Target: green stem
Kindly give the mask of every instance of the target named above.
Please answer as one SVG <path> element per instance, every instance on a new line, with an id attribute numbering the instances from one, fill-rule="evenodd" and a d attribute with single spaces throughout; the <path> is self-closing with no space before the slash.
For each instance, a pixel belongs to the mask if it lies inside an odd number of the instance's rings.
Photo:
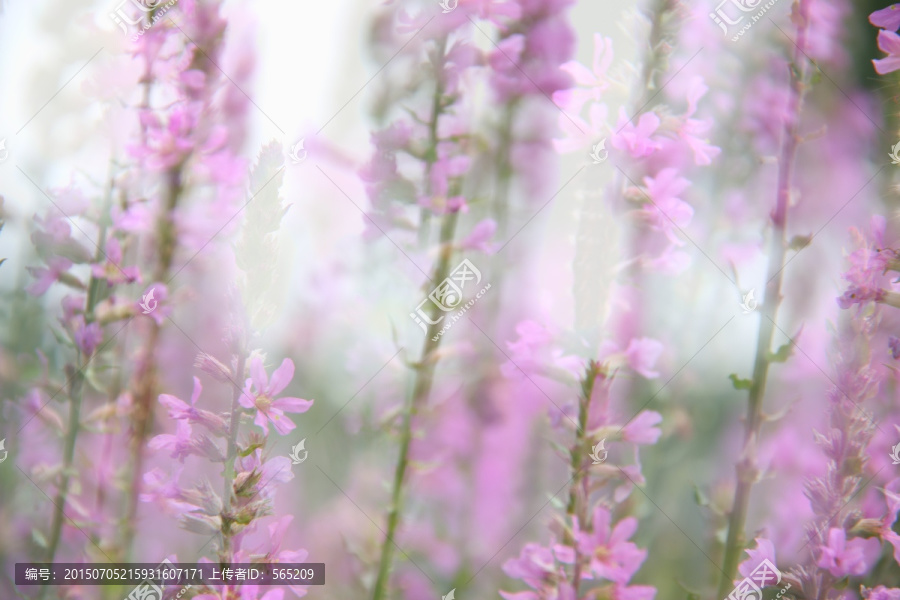
<path id="1" fill-rule="evenodd" d="M 766 304 L 759 326 L 751 387 L 749 393 L 745 425 L 744 447 L 741 458 L 736 466 L 737 482 L 733 504 L 729 517 L 722 578 L 716 598 L 724 598 L 730 591 L 737 572 L 738 562 L 745 545 L 744 531 L 751 490 L 756 480 L 755 449 L 763 418 L 762 408 L 770 363 L 768 357 L 771 350 L 777 313 L 781 300 L 784 260 L 786 253 L 786 220 L 793 178 L 798 140 L 798 122 L 806 87 L 805 80 L 806 69 L 801 48 L 805 46 L 806 30 L 806 17 L 802 14 L 791 70 L 791 95 L 787 112 L 778 169 L 776 203 L 772 216 L 773 231 L 770 243 L 767 273 Z"/>
<path id="2" fill-rule="evenodd" d="M 82 357 L 79 350 L 78 361 L 80 365 L 73 376 L 70 386 L 69 395 L 71 403 L 64 450 L 62 477 L 55 501 L 55 509 L 52 522 L 46 562 L 50 563 L 54 561 L 61 537 L 63 521 L 65 516 L 64 509 L 70 484 L 76 444 L 80 426 L 80 417 L 83 394 L 84 371 L 91 357 Z M 87 287 L 88 293 L 85 304 L 85 325 L 94 322 L 94 312 L 100 293 L 100 280 L 91 276 Z M 97 250 L 94 256 L 94 262 L 100 262 L 103 256 L 101 250 L 105 242 L 107 231 L 107 222 L 103 221 L 99 229 Z M 40 598 L 45 598 L 48 588 L 42 587 Z M 107 200 L 111 199 L 112 188 L 107 188 Z"/>
<path id="3" fill-rule="evenodd" d="M 239 402 L 240 397 L 243 392 L 242 388 L 236 387 L 232 399 L 231 416 L 229 430 L 229 435 L 224 468 L 223 515 L 228 516 L 232 505 L 233 485 L 235 474 L 234 462 L 237 456 L 237 435 L 240 423 L 241 409 Z M 230 557 L 231 534 L 227 531 L 223 531 L 223 552 Z M 244 368 L 246 356 L 241 356 L 238 361 L 238 370 L 236 376 L 237 382 L 241 382 L 244 377 Z"/>
<path id="4" fill-rule="evenodd" d="M 586 526 L 587 493 L 581 489 L 583 497 L 579 504 L 578 497 L 582 482 L 586 482 L 586 474 L 583 468 L 586 446 L 589 442 L 586 431 L 588 423 L 589 411 L 594 385 L 599 372 L 596 364 L 592 362 L 587 371 L 583 380 L 581 393 L 577 428 L 573 445 L 570 449 L 570 468 L 573 474 L 573 478 L 569 489 L 569 496 L 567 508 L 568 521 L 570 525 L 576 517 L 581 527 Z M 577 597 L 579 592 L 582 566 L 577 544 L 570 531 L 566 530 L 564 537 L 564 544 L 573 546 L 575 553 L 572 584 Z"/>
<path id="5" fill-rule="evenodd" d="M 51 527 L 51 533 L 46 562 L 50 563 L 54 561 L 61 537 L 62 524 L 64 519 L 64 508 L 67 498 L 70 482 L 77 436 L 80 426 L 80 415 L 82 399 L 83 379 L 81 368 L 75 372 L 71 382 L 69 395 L 71 404 L 69 415 L 69 421 L 64 454 L 62 477 L 55 501 L 55 510 Z M 42 598 L 48 588 L 44 587 L 42 591 Z"/>
<path id="6" fill-rule="evenodd" d="M 399 455 L 394 474 L 386 535 L 382 545 L 377 579 L 373 591 L 373 600 L 384 600 L 386 596 L 393 555 L 394 539 L 400 520 L 403 496 L 403 487 L 407 473 L 409 449 L 412 439 L 412 423 L 422 404 L 426 402 L 431 390 L 436 361 L 432 360 L 433 354 L 439 347 L 442 337 L 436 335 L 437 325 L 429 325 L 424 343 L 413 388 L 408 400 L 401 429 Z M 453 252 L 451 243 L 455 234 L 458 213 L 454 212 L 443 217 L 441 232 L 441 254 L 434 273 L 433 281 L 440 282 L 447 278 L 450 270 L 450 260 Z M 432 303 L 432 310 L 429 319 L 433 321 L 439 309 Z"/>

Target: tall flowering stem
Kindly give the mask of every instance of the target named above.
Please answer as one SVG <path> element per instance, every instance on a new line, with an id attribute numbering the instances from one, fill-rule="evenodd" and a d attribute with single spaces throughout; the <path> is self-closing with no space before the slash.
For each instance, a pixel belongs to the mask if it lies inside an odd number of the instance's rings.
<path id="1" fill-rule="evenodd" d="M 737 483 L 728 522 L 728 531 L 724 552 L 723 572 L 716 598 L 723 598 L 729 593 L 737 572 L 738 562 L 745 545 L 744 531 L 751 490 L 758 477 L 755 452 L 763 417 L 763 406 L 776 318 L 781 297 L 784 261 L 787 249 L 786 224 L 798 146 L 799 116 L 808 84 L 805 54 L 808 2 L 800 0 L 793 5 L 793 21 L 796 25 L 797 37 L 790 70 L 790 94 L 786 110 L 778 166 L 776 200 L 771 216 L 772 228 L 768 256 L 766 299 L 757 334 L 757 346 L 747 407 L 743 450 L 736 466 Z"/>
<path id="2" fill-rule="evenodd" d="M 393 479 L 386 534 L 381 548 L 377 579 L 373 591 L 373 600 L 382 600 L 386 597 L 393 556 L 394 540 L 400 521 L 403 499 L 403 488 L 409 466 L 409 451 L 413 435 L 413 421 L 423 403 L 427 401 L 432 387 L 436 362 L 432 359 L 441 342 L 442 337 L 434 335 L 437 330 L 436 325 L 430 325 L 423 346 L 420 360 L 416 366 L 415 382 L 407 403 L 400 432 L 400 448 Z M 457 212 L 453 212 L 443 217 L 441 228 L 441 251 L 432 281 L 443 281 L 450 273 L 450 262 L 453 251 L 452 241 L 456 230 Z M 431 321 L 436 321 L 438 308 L 432 303 L 432 313 L 428 316 Z"/>
<path id="3" fill-rule="evenodd" d="M 572 479 L 568 485 L 568 500 L 564 514 L 554 520 L 552 541 L 545 546 L 535 543 L 526 544 L 519 557 L 506 562 L 503 568 L 507 575 L 520 580 L 535 591 L 499 593 L 508 600 L 528 599 L 629 598 L 635 600 L 652 600 L 657 592 L 652 586 L 630 585 L 630 581 L 645 560 L 647 552 L 628 540 L 637 528 L 637 520 L 628 516 L 613 523 L 616 507 L 628 497 L 635 484 L 643 482 L 636 445 L 656 444 L 662 432 L 656 427 L 663 417 L 654 411 L 643 411 L 629 420 L 620 397 L 612 397 L 613 370 L 626 366 L 646 376 L 657 376 L 652 370 L 656 354 L 646 340 L 638 341 L 625 352 L 611 352 L 609 344 L 604 344 L 603 359 L 584 361 L 573 356 L 563 356 L 546 331 L 534 322 L 525 322 L 519 328 L 520 339 L 514 344 L 514 356 L 511 363 L 525 364 L 533 376 L 551 377 L 579 383 L 580 389 L 577 399 L 563 407 L 566 417 L 555 419 L 559 428 L 572 437 L 567 444 Z M 616 464 L 604 464 L 611 452 L 602 448 L 605 441 L 619 446 L 610 457 Z M 624 464 L 626 448 L 633 448 L 634 464 Z M 589 580 L 597 585 L 583 596 L 581 586 Z M 577 412 L 577 423 L 568 417 Z"/>
<path id="4" fill-rule="evenodd" d="M 47 553 L 47 562 L 52 563 L 55 559 L 61 537 L 63 524 L 65 519 L 64 508 L 66 504 L 71 480 L 76 444 L 81 425 L 81 414 L 83 398 L 84 371 L 91 357 L 91 352 L 84 353 L 83 345 L 75 344 L 78 351 L 78 368 L 66 373 L 69 380 L 68 397 L 70 402 L 69 417 L 65 440 L 61 478 L 54 503 L 55 507 L 51 524 Z M 106 285 L 102 278 L 91 275 L 87 285 L 87 293 L 84 304 L 84 316 L 85 328 L 89 327 L 97 321 L 95 311 L 100 295 L 101 285 Z M 100 224 L 98 241 L 102 244 L 106 243 L 108 229 L 105 222 Z M 101 263 L 103 256 L 99 244 L 93 259 L 95 263 Z M 110 187 L 107 191 L 107 202 L 111 197 L 112 191 Z M 41 592 L 42 598 L 46 593 L 48 588 L 44 587 Z"/>

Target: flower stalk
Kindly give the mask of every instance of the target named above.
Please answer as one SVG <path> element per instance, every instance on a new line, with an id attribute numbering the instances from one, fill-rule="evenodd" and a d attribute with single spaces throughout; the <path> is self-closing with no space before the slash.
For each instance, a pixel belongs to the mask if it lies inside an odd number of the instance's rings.
<path id="1" fill-rule="evenodd" d="M 758 330 L 756 351 L 746 414 L 743 451 L 736 467 L 737 480 L 733 502 L 728 521 L 728 532 L 724 550 L 723 572 L 716 598 L 724 598 L 729 592 L 736 576 L 738 562 L 745 545 L 744 532 L 751 490 L 757 479 L 755 450 L 763 419 L 763 407 L 777 312 L 781 301 L 784 261 L 787 249 L 786 224 L 799 140 L 799 116 L 807 88 L 806 67 L 803 49 L 806 45 L 806 5 L 800 0 L 794 6 L 798 33 L 790 70 L 790 94 L 786 113 L 778 165 L 777 186 L 775 207 L 771 214 L 772 232 L 769 245 L 765 303 Z"/>

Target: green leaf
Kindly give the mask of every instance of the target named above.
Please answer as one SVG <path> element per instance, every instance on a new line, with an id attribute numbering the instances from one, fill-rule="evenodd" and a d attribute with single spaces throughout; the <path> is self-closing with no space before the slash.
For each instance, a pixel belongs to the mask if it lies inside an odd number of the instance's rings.
<path id="1" fill-rule="evenodd" d="M 739 378 L 736 374 L 732 373 L 729 376 L 735 389 L 740 390 L 750 390 L 753 384 L 752 380 Z"/>
<path id="2" fill-rule="evenodd" d="M 774 353 L 768 352 L 766 354 L 766 360 L 771 363 L 775 362 L 782 363 L 786 362 L 792 353 L 793 346 L 792 342 L 787 344 L 783 345 Z"/>
<path id="3" fill-rule="evenodd" d="M 693 484 L 694 499 L 698 506 L 704 507 L 709 505 L 709 500 L 705 493 L 695 484 Z"/>
<path id="4" fill-rule="evenodd" d="M 256 449 L 264 447 L 265 443 L 264 441 L 262 442 L 251 442 L 246 448 L 238 450 L 238 454 L 243 457 L 246 457 L 253 453 Z"/>
<path id="5" fill-rule="evenodd" d="M 32 530 L 32 539 L 37 546 L 44 549 L 48 548 L 48 543 L 46 537 L 36 528 Z"/>

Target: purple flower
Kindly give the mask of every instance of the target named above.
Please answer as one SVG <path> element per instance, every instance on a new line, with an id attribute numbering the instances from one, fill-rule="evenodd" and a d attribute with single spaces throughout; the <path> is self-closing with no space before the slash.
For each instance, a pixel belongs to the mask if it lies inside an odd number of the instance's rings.
<path id="1" fill-rule="evenodd" d="M 598 355 L 598 360 L 616 366 L 624 362 L 633 370 L 646 378 L 651 379 L 659 376 L 659 372 L 652 370 L 664 348 L 661 342 L 650 338 L 633 338 L 626 349 L 622 352 L 616 343 L 608 340 L 602 343 Z"/>
<path id="2" fill-rule="evenodd" d="M 635 126 L 633 119 L 629 121 L 625 113 L 624 109 L 620 108 L 617 126 L 619 132 L 612 137 L 612 145 L 619 150 L 624 150 L 634 158 L 640 158 L 648 156 L 660 147 L 658 142 L 653 141 L 651 137 L 656 131 L 660 124 L 660 119 L 654 112 L 642 113 Z"/>
<path id="3" fill-rule="evenodd" d="M 187 456 L 192 455 L 204 456 L 213 461 L 221 461 L 225 458 L 220 449 L 207 437 L 203 435 L 196 435 L 192 433 L 192 428 L 189 422 L 185 420 L 177 420 L 176 425 L 176 434 L 160 434 L 151 439 L 148 443 L 148 447 L 154 450 L 167 450 L 171 452 L 171 457 L 183 463 Z"/>
<path id="4" fill-rule="evenodd" d="M 628 586 L 622 583 L 616 583 L 613 587 L 611 600 L 654 600 L 657 590 L 651 586 L 642 585 Z"/>
<path id="5" fill-rule="evenodd" d="M 895 32 L 891 31 L 881 30 L 878 34 L 878 48 L 889 55 L 885 58 L 872 60 L 875 69 L 878 74 L 883 75 L 900 69 L 900 37 Z"/>
<path id="6" fill-rule="evenodd" d="M 886 30 L 895 31 L 900 27 L 900 4 L 895 4 L 885 8 L 871 13 L 868 20 L 871 24 Z"/>
<path id="7" fill-rule="evenodd" d="M 83 316 L 79 316 L 74 336 L 77 347 L 87 356 L 92 355 L 96 349 L 103 341 L 103 333 L 99 324 L 95 322 L 85 324 Z"/>
<path id="8" fill-rule="evenodd" d="M 862 597 L 867 600 L 900 600 L 900 588 L 887 588 L 883 584 L 871 589 L 862 588 Z"/>
<path id="9" fill-rule="evenodd" d="M 553 550 L 534 543 L 528 543 L 521 551 L 519 557 L 506 561 L 501 569 L 510 577 L 521 580 L 535 590 L 515 593 L 500 591 L 500 595 L 507 600 L 542 600 L 550 598 L 557 600 L 577 600 L 572 587 L 563 581 L 565 574 L 561 566 L 557 564 Z"/>
<path id="10" fill-rule="evenodd" d="M 891 352 L 892 358 L 896 360 L 896 359 L 900 358 L 900 338 L 894 336 L 890 336 L 888 341 L 888 345 Z"/>
<path id="11" fill-rule="evenodd" d="M 111 237 L 106 244 L 106 256 L 107 260 L 103 263 L 92 264 L 91 268 L 92 274 L 95 279 L 105 279 L 109 287 L 117 284 L 132 283 L 136 281 L 140 281 L 140 276 L 138 268 L 134 266 L 122 268 L 121 263 L 123 257 L 121 246 L 117 238 Z"/>
<path id="12" fill-rule="evenodd" d="M 893 526 L 900 511 L 900 478 L 893 480 L 886 485 L 884 489 L 888 510 L 882 521 L 881 536 L 883 540 L 891 544 L 893 548 L 893 556 L 895 561 L 900 565 L 900 535 L 893 531 Z"/>
<path id="13" fill-rule="evenodd" d="M 671 168 L 665 168 L 660 171 L 655 178 L 645 177 L 644 182 L 647 189 L 647 196 L 652 200 L 651 204 L 645 206 L 642 213 L 652 227 L 663 232 L 673 244 L 680 246 L 685 243 L 676 236 L 676 229 L 682 229 L 688 226 L 692 220 L 694 212 L 693 207 L 678 197 L 684 191 L 691 185 L 690 181 L 680 176 L 677 169 Z"/>
<path id="14" fill-rule="evenodd" d="M 624 439 L 627 441 L 639 444 L 655 444 L 658 440 L 662 431 L 654 426 L 662 421 L 662 417 L 660 413 L 653 411 L 643 411 L 624 427 L 622 431 Z"/>
<path id="15" fill-rule="evenodd" d="M 589 558 L 590 575 L 623 584 L 628 582 L 646 558 L 647 551 L 638 547 L 628 540 L 636 531 L 638 523 L 635 518 L 629 517 L 621 520 L 611 530 L 611 515 L 609 509 L 599 505 L 594 512 L 590 531 L 583 531 L 576 519 L 573 525 L 573 534 L 580 554 Z M 563 563 L 574 558 L 574 553 L 567 557 L 564 552 L 560 559 Z M 565 546 L 558 546 L 556 550 L 561 551 Z M 585 574 L 585 578 L 590 578 L 589 574 Z"/>
<path id="16" fill-rule="evenodd" d="M 186 457 L 191 454 L 192 446 L 192 441 L 191 437 L 192 429 L 190 423 L 184 420 L 180 420 L 176 422 L 176 435 L 166 434 L 157 435 L 148 442 L 148 447 L 155 450 L 166 449 L 171 451 L 171 457 L 180 460 L 182 463 Z"/>
<path id="17" fill-rule="evenodd" d="M 490 218 L 486 218 L 475 225 L 470 234 L 456 246 L 461 249 L 472 250 L 478 250 L 490 255 L 497 250 L 498 244 L 488 242 L 494 235 L 497 228 L 497 222 Z"/>
<path id="18" fill-rule="evenodd" d="M 27 292 L 35 296 L 43 295 L 52 284 L 58 280 L 63 273 L 67 272 L 72 265 L 72 262 L 64 258 L 55 256 L 48 259 L 47 264 L 47 268 L 28 268 L 29 272 L 37 279 L 25 289 Z"/>
<path id="19" fill-rule="evenodd" d="M 225 435 L 227 431 L 225 421 L 217 415 L 208 411 L 196 408 L 195 404 L 202 392 L 202 386 L 200 381 L 197 377 L 193 377 L 194 384 L 190 404 L 172 395 L 162 393 L 159 397 L 159 402 L 168 409 L 168 417 L 177 420 L 184 420 L 203 425 L 212 432 L 219 435 Z"/>
<path id="20" fill-rule="evenodd" d="M 285 358 L 281 365 L 273 372 L 271 381 L 269 381 L 263 366 L 261 358 L 257 356 L 252 359 L 250 369 L 251 377 L 246 380 L 244 391 L 240 398 L 241 405 L 249 409 L 256 409 L 255 423 L 259 426 L 268 434 L 268 422 L 271 421 L 277 431 L 284 436 L 297 426 L 289 419 L 283 417 L 285 412 L 305 413 L 312 405 L 314 401 L 291 397 L 274 398 L 286 388 L 293 378 L 294 372 L 294 364 L 291 359 Z"/>
<path id="21" fill-rule="evenodd" d="M 835 577 L 840 578 L 850 575 L 863 575 L 877 558 L 880 551 L 880 545 L 878 540 L 873 538 L 869 539 L 854 538 L 847 542 L 846 533 L 843 528 L 831 528 L 829 531 L 827 544 L 820 548 L 821 554 L 817 564 L 821 568 L 826 569 Z"/>
<path id="22" fill-rule="evenodd" d="M 571 75 L 578 87 L 568 90 L 561 90 L 554 93 L 553 98 L 554 102 L 572 112 L 578 114 L 586 102 L 600 100 L 604 92 L 609 88 L 610 84 L 606 74 L 613 60 L 613 53 L 612 40 L 595 32 L 593 36 L 594 48 L 592 64 L 590 68 L 577 61 L 570 61 L 561 65 L 561 69 Z"/>
<path id="23" fill-rule="evenodd" d="M 709 165 L 715 157 L 719 155 L 721 151 L 719 147 L 709 144 L 704 136 L 712 127 L 712 122 L 705 120 L 701 120 L 690 118 L 695 114 L 699 100 L 705 95 L 708 89 L 699 76 L 693 79 L 688 90 L 688 109 L 682 125 L 677 133 L 693 152 L 695 164 L 700 165 Z"/>
<path id="24" fill-rule="evenodd" d="M 738 569 L 741 575 L 748 577 L 761 565 L 764 560 L 768 560 L 772 565 L 776 565 L 775 551 L 773 542 L 765 538 L 755 538 L 757 546 L 755 550 L 747 549 L 748 559 L 739 564 Z M 774 572 L 767 575 L 764 584 L 766 586 L 776 584 L 779 579 Z"/>

